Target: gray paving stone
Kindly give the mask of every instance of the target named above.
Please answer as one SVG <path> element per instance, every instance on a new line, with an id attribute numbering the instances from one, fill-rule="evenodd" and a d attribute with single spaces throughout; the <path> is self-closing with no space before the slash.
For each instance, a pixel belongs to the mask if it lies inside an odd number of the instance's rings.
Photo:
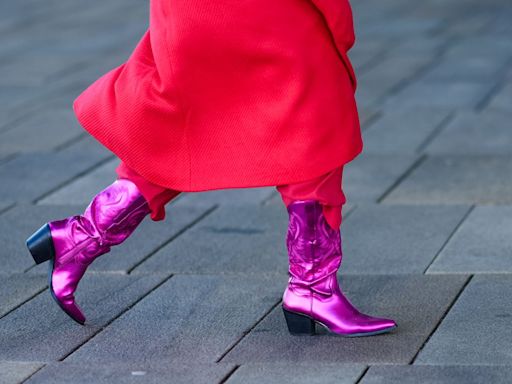
<path id="1" fill-rule="evenodd" d="M 348 202 L 358 203 L 359 202 L 376 202 L 399 178 L 418 159 L 418 155 L 379 155 L 367 154 L 363 152 L 356 159 L 345 166 L 343 177 L 343 189 Z"/>
<path id="2" fill-rule="evenodd" d="M 444 82 L 444 83 L 456 81 L 494 81 L 499 73 L 503 72 L 507 64 L 505 59 L 498 60 L 493 57 L 480 56 L 471 57 L 453 57 L 446 59 L 441 58 L 439 62 L 434 65 L 421 76 L 421 79 L 425 81 Z"/>
<path id="3" fill-rule="evenodd" d="M 6 154 L 45 151 L 50 151 L 79 137 L 86 133 L 78 124 L 72 112 L 65 110 L 57 110 L 53 109 L 49 111 L 34 112 L 29 118 L 15 124 L 9 129 L 0 133 L 0 154 Z"/>
<path id="4" fill-rule="evenodd" d="M 457 384 L 461 383 L 470 384 L 490 383 L 497 384 L 509 384 L 512 380 L 512 368 L 508 367 L 502 367 L 478 365 L 472 366 L 426 366 L 407 365 L 403 366 L 371 366 L 360 383 L 363 384 L 376 384 L 395 383 L 410 384 L 425 383 L 448 384 Z"/>
<path id="5" fill-rule="evenodd" d="M 191 361 L 198 363 L 216 361 L 234 343 L 241 337 L 279 300 L 286 280 L 253 275 L 249 276 L 175 275 L 128 311 L 109 325 L 106 329 L 64 360 L 69 362 L 82 363 L 102 362 L 102 364 L 112 362 L 161 363 Z"/>
<path id="6" fill-rule="evenodd" d="M 88 204 L 93 196 L 113 182 L 117 177 L 115 170 L 120 160 L 116 157 L 82 176 L 77 178 L 73 181 L 38 201 L 38 204 L 46 205 L 51 204 L 59 205 Z"/>
<path id="7" fill-rule="evenodd" d="M 316 362 L 356 363 L 371 364 L 381 363 L 392 364 L 408 364 L 436 325 L 468 277 L 460 275 L 448 276 L 429 276 L 414 274 L 415 275 L 385 276 L 343 275 L 340 284 L 348 299 L 362 311 L 371 315 L 393 318 L 399 326 L 392 332 L 371 337 L 348 338 L 327 334 L 311 336 L 294 336 L 289 334 L 280 304 L 262 321 L 233 349 L 225 357 L 222 362 L 230 363 L 263 362 L 291 362 L 295 363 Z"/>
<path id="8" fill-rule="evenodd" d="M 237 206 L 221 206 L 198 223 L 152 256 L 133 271 L 136 272 L 150 272 L 165 271 L 183 273 L 228 273 L 245 272 L 249 270 L 260 273 L 265 273 L 279 271 L 286 273 L 288 263 L 285 240 L 288 223 L 288 215 L 283 203 L 282 207 L 274 206 L 245 205 Z"/>
<path id="9" fill-rule="evenodd" d="M 13 203 L 5 201 L 0 201 L 0 215 L 7 211 L 7 210 L 13 206 Z"/>
<path id="10" fill-rule="evenodd" d="M 55 361 L 62 358 L 70 353 L 90 338 L 101 329 L 147 293 L 163 280 L 163 276 L 127 276 L 112 274 L 86 274 L 82 279 L 76 295 L 78 302 L 88 318 L 86 326 L 81 326 L 67 316 L 52 299 L 50 293 L 46 290 L 24 305 L 11 312 L 0 320 L 0 337 L 2 344 L 0 351 L 0 360 L 36 361 L 41 362 Z"/>
<path id="11" fill-rule="evenodd" d="M 63 362 L 61 363 L 51 363 L 38 372 L 25 383 L 30 384 L 66 384 L 70 383 L 79 384 L 143 383 L 152 384 L 166 383 L 187 384 L 192 383 L 196 384 L 220 382 L 235 366 L 224 364 L 196 364 L 192 362 L 173 365 L 168 362 L 153 366 L 136 362 L 128 364 L 119 363 L 111 364 L 88 364 Z"/>
<path id="12" fill-rule="evenodd" d="M 39 363 L 26 362 L 22 362 L 0 361 L 0 384 L 7 384 L 18 383 L 22 382 L 35 372 L 43 366 Z"/>
<path id="13" fill-rule="evenodd" d="M 512 158 L 503 156 L 464 156 L 437 156 L 429 157 L 382 201 L 386 203 L 421 204 L 511 204 L 512 200 Z"/>
<path id="14" fill-rule="evenodd" d="M 9 312 L 40 292 L 47 286 L 47 281 L 46 276 L 42 275 L 36 276 L 32 276 L 24 274 L 10 274 L 8 275 L 0 274 L 0 318 L 4 316 Z"/>
<path id="15" fill-rule="evenodd" d="M 427 343 L 420 352 L 414 364 L 427 365 L 511 365 L 511 355 L 512 335 L 510 331 L 510 323 L 512 303 L 512 275 L 475 275 L 460 296 Z"/>
<path id="16" fill-rule="evenodd" d="M 471 112 L 465 112 L 457 115 L 430 144 L 426 149 L 427 152 L 433 154 L 468 155 L 472 154 L 481 155 L 512 155 L 512 136 L 510 133 L 510 122 L 512 118 L 512 112 L 503 110 L 488 110 L 478 114 Z"/>
<path id="17" fill-rule="evenodd" d="M 467 273 L 501 273 L 512 272 L 512 238 L 511 234 L 512 222 L 512 206 L 479 206 L 474 209 L 429 268 L 426 273 L 462 272 Z"/>
<path id="18" fill-rule="evenodd" d="M 512 81 L 510 81 L 492 97 L 488 105 L 488 108 L 500 108 L 505 110 L 510 111 L 510 105 L 512 105 Z M 512 75 L 510 78 L 512 79 Z M 507 123 L 510 124 L 510 122 Z"/>
<path id="19" fill-rule="evenodd" d="M 24 202 L 32 201 L 43 196 L 60 185 L 70 180 L 98 164 L 113 155 L 88 137 L 88 138 L 68 147 L 61 151 L 52 153 L 36 153 L 24 154 L 0 165 L 0 178 L 2 182 L 2 188 L 0 192 L 0 199 Z"/>
<path id="20" fill-rule="evenodd" d="M 419 106 L 427 107 L 464 108 L 474 108 L 484 99 L 491 90 L 492 84 L 488 82 L 464 81 L 436 82 L 421 80 L 413 83 L 404 88 L 399 92 L 387 98 L 383 105 L 387 108 L 397 108 Z"/>
<path id="21" fill-rule="evenodd" d="M 363 131 L 364 149 L 365 153 L 378 154 L 410 154 L 418 152 L 423 144 L 433 135 L 438 127 L 447 119 L 450 114 L 449 110 L 442 108 L 413 108 L 411 109 L 390 110 L 384 112 L 381 117 L 377 120 L 367 129 Z"/>
<path id="22" fill-rule="evenodd" d="M 262 383 L 271 384 L 279 384 L 283 383 L 296 384 L 304 383 L 313 384 L 354 384 L 361 375 L 366 367 L 363 365 L 331 363 L 256 363 L 252 364 L 244 364 L 233 373 L 226 382 L 229 384 L 258 384 Z"/>
<path id="23" fill-rule="evenodd" d="M 344 254 L 342 267 L 343 273 L 382 274 L 407 273 L 423 273 L 434 257 L 438 253 L 469 209 L 469 206 L 452 206 L 448 207 L 432 206 L 396 206 L 374 205 L 358 205 L 354 211 L 344 223 L 342 227 L 343 245 Z"/>
<path id="24" fill-rule="evenodd" d="M 239 204 L 258 204 L 270 198 L 275 191 L 275 186 L 267 186 L 269 187 L 249 188 L 234 188 L 188 193 L 183 193 L 183 196 L 180 196 L 180 204 L 192 204 L 192 205 L 205 203 L 212 204 L 224 204 L 228 205 Z"/>

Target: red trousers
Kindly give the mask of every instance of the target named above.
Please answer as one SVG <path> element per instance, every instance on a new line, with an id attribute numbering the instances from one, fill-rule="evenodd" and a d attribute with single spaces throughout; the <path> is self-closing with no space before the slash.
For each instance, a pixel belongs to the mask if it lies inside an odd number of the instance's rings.
<path id="1" fill-rule="evenodd" d="M 340 227 L 342 219 L 341 211 L 346 199 L 342 189 L 342 179 L 343 165 L 319 177 L 302 182 L 290 184 L 277 185 L 276 188 L 280 194 L 284 204 L 287 206 L 292 202 L 296 200 L 314 199 L 319 201 L 322 205 L 324 217 L 330 226 L 336 230 Z M 180 191 L 170 189 L 151 183 L 138 174 L 121 161 L 116 170 L 118 178 L 128 179 L 135 183 L 141 193 L 148 202 L 151 212 L 151 219 L 156 221 L 165 219 L 165 204 L 181 193 Z"/>

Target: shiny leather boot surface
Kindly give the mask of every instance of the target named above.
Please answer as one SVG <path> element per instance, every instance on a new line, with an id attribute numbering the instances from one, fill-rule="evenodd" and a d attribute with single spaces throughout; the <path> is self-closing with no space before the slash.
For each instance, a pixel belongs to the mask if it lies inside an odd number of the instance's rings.
<path id="1" fill-rule="evenodd" d="M 126 239 L 150 211 L 147 203 L 134 184 L 126 179 L 119 179 L 95 196 L 82 215 L 71 216 L 62 220 L 53 221 L 44 225 L 27 240 L 27 245 L 36 263 L 40 263 L 46 260 L 50 260 L 48 275 L 49 285 L 52 296 L 62 309 L 72 318 L 80 324 L 84 324 L 85 316 L 75 301 L 74 293 L 80 280 L 88 267 L 97 257 L 110 251 L 110 247 L 120 243 Z"/>
<path id="2" fill-rule="evenodd" d="M 315 325 L 319 324 L 332 333 L 344 336 L 367 336 L 391 331 L 397 327 L 396 321 L 390 319 L 370 316 L 360 312 L 345 296 L 339 286 L 337 279 L 337 272 L 341 264 L 342 256 L 341 238 L 340 229 L 336 230 L 329 226 L 323 215 L 321 204 L 315 200 L 299 200 L 288 205 L 289 223 L 286 241 L 289 255 L 289 277 L 288 285 L 283 295 L 283 303 L 282 307 L 289 330 L 293 334 L 316 334 Z"/>

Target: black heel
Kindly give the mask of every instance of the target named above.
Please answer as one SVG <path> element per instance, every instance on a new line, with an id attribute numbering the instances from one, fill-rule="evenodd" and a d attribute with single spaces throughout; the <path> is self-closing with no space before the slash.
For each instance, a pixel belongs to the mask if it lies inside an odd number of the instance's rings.
<path id="1" fill-rule="evenodd" d="M 315 334 L 315 321 L 305 315 L 299 314 L 293 312 L 287 311 L 283 306 L 283 310 L 287 325 L 290 333 L 296 335 L 304 334 L 313 335 Z"/>
<path id="2" fill-rule="evenodd" d="M 50 229 L 48 224 L 45 224 L 38 230 L 33 234 L 26 240 L 26 244 L 36 264 L 39 264 L 50 259 L 54 257 L 55 252 Z"/>

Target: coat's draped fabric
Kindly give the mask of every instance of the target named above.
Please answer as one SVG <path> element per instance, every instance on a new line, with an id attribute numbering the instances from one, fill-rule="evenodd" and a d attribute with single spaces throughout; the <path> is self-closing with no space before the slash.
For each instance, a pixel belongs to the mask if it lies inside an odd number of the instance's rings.
<path id="1" fill-rule="evenodd" d="M 355 97 L 356 78 L 346 53 L 355 42 L 351 10 L 348 0 L 151 0 L 149 27 L 126 62 L 99 78 L 76 98 L 73 105 L 76 116 L 85 129 L 138 173 L 153 183 L 178 191 L 197 191 L 214 189 L 279 185 L 312 179 L 352 160 L 363 149 Z"/>

